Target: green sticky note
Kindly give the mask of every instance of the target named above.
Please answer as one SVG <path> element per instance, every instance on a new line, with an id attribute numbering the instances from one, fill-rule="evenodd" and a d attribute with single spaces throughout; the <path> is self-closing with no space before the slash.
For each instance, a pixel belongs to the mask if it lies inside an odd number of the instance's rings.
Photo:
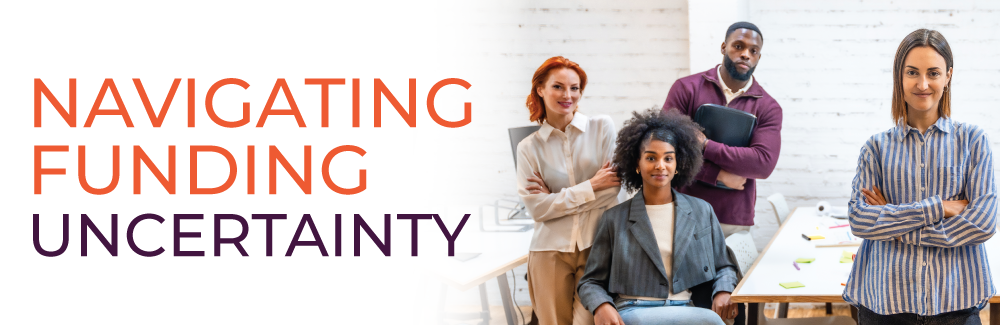
<path id="1" fill-rule="evenodd" d="M 778 284 L 787 289 L 803 287 L 805 286 L 801 283 L 797 281 L 793 282 L 788 282 L 780 283 Z"/>
<path id="2" fill-rule="evenodd" d="M 843 257 L 840 259 L 840 263 L 849 263 L 853 262 L 853 259 L 850 257 Z"/>
<path id="3" fill-rule="evenodd" d="M 852 259 L 854 254 L 848 251 L 842 251 L 842 258 L 851 259 Z"/>
<path id="4" fill-rule="evenodd" d="M 797 263 L 810 263 L 814 261 L 816 259 L 814 258 L 799 258 L 794 261 Z"/>

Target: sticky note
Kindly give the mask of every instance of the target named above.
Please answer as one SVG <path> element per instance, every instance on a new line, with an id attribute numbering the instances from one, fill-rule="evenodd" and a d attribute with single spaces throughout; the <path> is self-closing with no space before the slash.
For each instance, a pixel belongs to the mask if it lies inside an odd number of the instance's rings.
<path id="1" fill-rule="evenodd" d="M 787 289 L 803 287 L 805 286 L 801 283 L 797 281 L 793 282 L 788 282 L 780 283 L 778 284 Z"/>
<path id="2" fill-rule="evenodd" d="M 797 263 L 810 263 L 814 261 L 816 259 L 814 258 L 799 258 L 794 261 Z"/>
<path id="3" fill-rule="evenodd" d="M 840 263 L 849 263 L 853 262 L 854 258 L 854 254 L 848 251 L 842 251 L 842 255 L 840 259 Z"/>

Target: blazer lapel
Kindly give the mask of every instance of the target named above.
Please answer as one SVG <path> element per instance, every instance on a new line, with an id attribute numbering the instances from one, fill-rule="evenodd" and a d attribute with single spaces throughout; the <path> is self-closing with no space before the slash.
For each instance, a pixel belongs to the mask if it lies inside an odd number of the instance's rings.
<path id="1" fill-rule="evenodd" d="M 663 264 L 662 257 L 655 238 L 650 221 L 645 208 L 644 199 L 642 189 L 630 201 L 629 220 L 631 224 L 629 228 L 630 232 L 657 268 L 663 279 L 667 279 L 665 268 Z"/>
<path id="2" fill-rule="evenodd" d="M 675 210 L 674 237 L 672 254 L 673 256 L 673 261 L 672 265 L 675 270 L 682 267 L 678 261 L 684 261 L 684 257 L 689 250 L 688 247 L 695 239 L 697 222 L 692 216 L 691 203 L 687 198 L 675 192 L 674 193 Z"/>

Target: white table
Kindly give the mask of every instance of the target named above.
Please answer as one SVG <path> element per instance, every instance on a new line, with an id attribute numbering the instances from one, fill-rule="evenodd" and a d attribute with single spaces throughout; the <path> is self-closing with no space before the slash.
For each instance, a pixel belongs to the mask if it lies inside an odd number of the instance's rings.
<path id="1" fill-rule="evenodd" d="M 841 284 L 847 282 L 853 263 L 839 263 L 844 250 L 855 254 L 859 246 L 834 247 L 816 247 L 815 242 L 806 240 L 801 236 L 825 232 L 835 232 L 841 229 L 849 231 L 848 227 L 831 230 L 816 229 L 825 221 L 828 225 L 834 219 L 827 217 L 819 217 L 809 208 L 796 208 L 785 221 L 732 294 L 732 302 L 748 303 L 747 324 L 757 324 L 758 313 L 764 312 L 761 303 L 828 302 L 844 302 L 842 295 L 844 288 Z M 778 283 L 798 281 L 806 286 L 800 288 L 785 289 Z M 799 263 L 799 271 L 792 264 L 797 258 L 816 258 L 812 263 Z M 839 219 L 843 223 L 847 222 L 843 219 Z"/>
<path id="2" fill-rule="evenodd" d="M 816 216 L 811 208 L 796 208 L 774 236 L 732 295 L 732 302 L 748 303 L 748 324 L 757 324 L 757 313 L 763 312 L 760 303 L 805 302 L 844 302 L 842 295 L 844 287 L 839 284 L 845 282 L 849 276 L 852 263 L 839 263 L 838 259 L 842 251 L 847 250 L 855 253 L 858 247 L 840 247 L 818 248 L 812 243 L 803 239 L 801 235 L 816 231 L 816 223 L 823 218 Z M 995 236 L 986 243 L 994 285 L 1000 284 L 1000 236 Z M 1000 295 L 995 295 L 990 300 L 990 325 L 1000 325 Z M 817 258 L 812 264 L 799 264 L 801 271 L 795 269 L 790 263 L 800 257 L 807 257 Z M 777 283 L 798 281 L 804 284 L 804 288 L 785 289 Z"/>
<path id="3" fill-rule="evenodd" d="M 508 325 L 513 325 L 516 314 L 514 308 L 506 273 L 512 269 L 527 262 L 530 242 L 534 231 L 520 232 L 484 232 L 478 231 L 479 227 L 473 224 L 474 220 L 470 220 L 465 227 L 461 236 L 467 236 L 475 242 L 472 250 L 480 255 L 464 262 L 453 258 L 443 258 L 438 261 L 434 272 L 446 282 L 460 291 L 464 291 L 479 285 L 480 294 L 485 313 L 488 317 L 488 309 L 485 292 L 485 282 L 493 277 L 497 279 L 500 293 Z M 458 247 L 456 253 L 462 252 L 462 248 Z"/>

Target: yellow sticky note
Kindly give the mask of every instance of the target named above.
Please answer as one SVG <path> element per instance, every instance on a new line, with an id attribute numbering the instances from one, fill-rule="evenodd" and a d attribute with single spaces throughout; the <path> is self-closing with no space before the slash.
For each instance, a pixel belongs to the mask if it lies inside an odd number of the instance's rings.
<path id="1" fill-rule="evenodd" d="M 840 263 L 849 263 L 853 262 L 854 257 L 854 253 L 844 250 L 846 251 L 842 251 L 842 255 L 840 259 Z"/>
<path id="2" fill-rule="evenodd" d="M 814 261 L 816 259 L 814 258 L 799 258 L 794 261 L 797 263 L 810 263 Z"/>
<path id="3" fill-rule="evenodd" d="M 788 282 L 780 283 L 778 284 L 787 289 L 803 287 L 805 286 L 801 283 L 797 281 L 793 282 Z"/>

